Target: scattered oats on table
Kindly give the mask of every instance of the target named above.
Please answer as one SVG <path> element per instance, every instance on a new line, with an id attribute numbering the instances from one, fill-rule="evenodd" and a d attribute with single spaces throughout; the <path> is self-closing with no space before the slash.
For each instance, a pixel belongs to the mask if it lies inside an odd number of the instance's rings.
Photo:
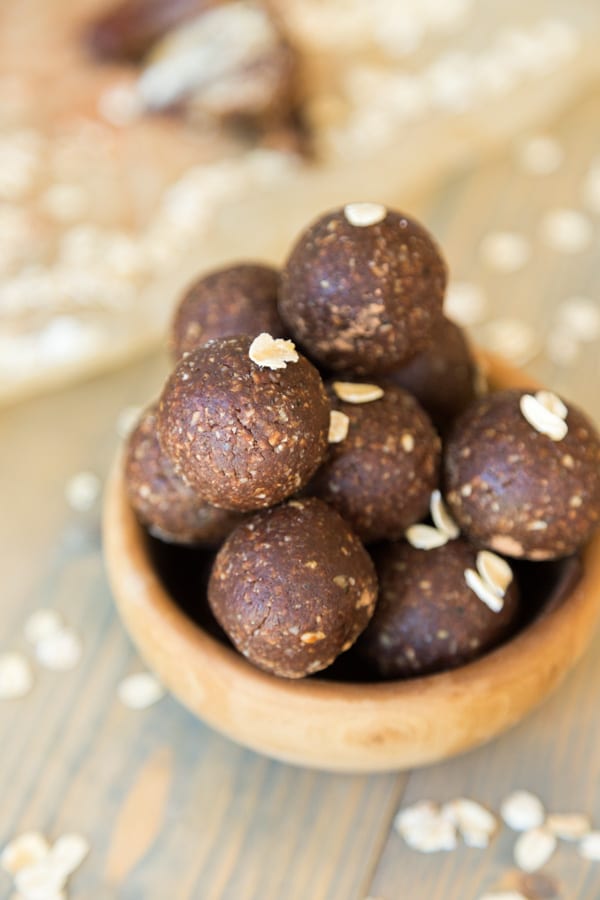
<path id="1" fill-rule="evenodd" d="M 531 253 L 531 247 L 527 238 L 523 235 L 515 232 L 505 231 L 489 232 L 482 240 L 479 248 L 481 257 L 484 263 L 498 272 L 513 273 L 522 269 L 530 259 Z"/>
<path id="2" fill-rule="evenodd" d="M 34 682 L 34 676 L 29 662 L 22 654 L 14 652 L 0 653 L 0 700 L 18 699 L 28 694 L 32 689 Z"/>
<path id="3" fill-rule="evenodd" d="M 555 851 L 557 844 L 557 838 L 542 826 L 521 832 L 515 844 L 513 854 L 516 865 L 522 870 L 529 873 L 537 871 L 547 863 Z"/>
<path id="4" fill-rule="evenodd" d="M 76 667 L 80 661 L 83 650 L 81 641 L 74 631 L 64 625 L 58 630 L 44 636 L 35 644 L 35 654 L 38 661 L 43 667 L 55 671 L 68 671 Z"/>
<path id="5" fill-rule="evenodd" d="M 98 476 L 91 472 L 80 472 L 72 477 L 67 484 L 65 489 L 65 493 L 68 504 L 77 512 L 88 512 L 94 508 L 98 500 L 101 489 L 101 482 Z"/>
<path id="6" fill-rule="evenodd" d="M 507 317 L 502 317 L 487 322 L 482 326 L 480 334 L 482 343 L 486 348 L 505 357 L 508 361 L 518 365 L 524 365 L 535 357 L 539 352 L 541 347 L 539 337 L 534 327 L 525 321 Z"/>
<path id="7" fill-rule="evenodd" d="M 50 608 L 43 608 L 35 611 L 28 617 L 24 625 L 24 636 L 29 643 L 35 645 L 40 641 L 53 634 L 59 631 L 65 626 L 61 615 L 57 610 Z"/>
<path id="8" fill-rule="evenodd" d="M 558 140 L 548 135 L 539 134 L 528 137 L 516 143 L 515 153 L 517 162 L 521 170 L 526 174 L 538 176 L 545 176 L 553 173 L 559 169 L 564 159 L 564 149 Z"/>
<path id="9" fill-rule="evenodd" d="M 500 809 L 500 814 L 505 823 L 512 829 L 516 831 L 526 831 L 543 825 L 546 815 L 544 807 L 540 799 L 529 791 L 521 790 L 516 790 L 507 795 L 502 802 Z"/>
<path id="10" fill-rule="evenodd" d="M 472 326 L 478 324 L 484 320 L 488 311 L 488 300 L 481 287 L 471 282 L 457 281 L 450 280 L 444 302 L 445 315 L 451 320 L 464 327 Z"/>
<path id="11" fill-rule="evenodd" d="M 594 234 L 594 229 L 590 220 L 585 214 L 577 210 L 565 208 L 552 210 L 544 215 L 540 224 L 540 235 L 545 244 L 552 249 L 567 254 L 575 254 L 584 251 L 591 245 Z"/>
<path id="12" fill-rule="evenodd" d="M 120 682 L 117 690 L 118 696 L 124 706 L 137 710 L 146 709 L 157 702 L 165 696 L 165 689 L 154 674 L 148 672 L 140 672 L 128 676 Z"/>
<path id="13" fill-rule="evenodd" d="M 600 862 L 600 830 L 596 831 L 591 831 L 587 834 L 583 836 L 578 846 L 579 855 L 585 859 Z"/>

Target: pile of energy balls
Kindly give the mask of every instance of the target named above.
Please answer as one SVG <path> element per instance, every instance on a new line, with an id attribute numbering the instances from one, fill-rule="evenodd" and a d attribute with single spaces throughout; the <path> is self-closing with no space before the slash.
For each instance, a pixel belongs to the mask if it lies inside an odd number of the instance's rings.
<path id="1" fill-rule="evenodd" d="M 325 669 L 348 650 L 374 678 L 403 678 L 453 668 L 481 655 L 512 633 L 524 611 L 511 559 L 550 560 L 572 555 L 590 538 L 600 519 L 600 437 L 584 414 L 549 391 L 503 390 L 485 394 L 473 356 L 461 329 L 442 315 L 448 269 L 432 237 L 417 221 L 377 203 L 352 203 L 321 216 L 299 237 L 281 272 L 261 264 L 240 264 L 213 272 L 190 286 L 175 314 L 170 345 L 177 361 L 158 401 L 144 412 L 128 443 L 125 470 L 129 499 L 140 522 L 160 540 L 217 549 L 207 590 L 210 609 L 233 645 L 253 664 L 276 675 L 296 679 Z"/>

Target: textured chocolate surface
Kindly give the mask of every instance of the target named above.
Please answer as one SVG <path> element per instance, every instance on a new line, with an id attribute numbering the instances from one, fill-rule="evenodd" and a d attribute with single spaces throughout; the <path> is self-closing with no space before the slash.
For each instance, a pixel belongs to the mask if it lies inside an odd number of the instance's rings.
<path id="1" fill-rule="evenodd" d="M 209 547 L 217 547 L 238 523 L 244 520 L 242 515 L 213 507 L 200 500 L 196 491 L 177 475 L 170 462 L 161 450 L 156 433 L 156 407 L 154 404 L 143 413 L 138 424 L 128 439 L 125 462 L 125 481 L 130 501 L 138 519 L 152 535 L 164 541 L 185 544 L 191 543 Z"/>
<path id="2" fill-rule="evenodd" d="M 259 513 L 234 531 L 219 550 L 210 578 L 208 592 L 210 606 L 216 619 L 240 652 L 256 665 L 274 674 L 290 678 L 298 678 L 325 668 L 342 652 L 349 648 L 366 626 L 373 612 L 377 593 L 377 583 L 372 561 L 358 539 L 336 512 L 318 499 L 310 498 Z"/>
<path id="3" fill-rule="evenodd" d="M 440 431 L 444 432 L 452 422 L 476 398 L 476 365 L 463 330 L 457 325 L 444 317 L 433 331 L 431 344 L 400 368 L 386 376 L 391 382 L 404 388 L 414 395 Z"/>
<path id="4" fill-rule="evenodd" d="M 386 384 L 383 397 L 360 405 L 341 401 L 329 385 L 329 391 L 332 407 L 344 413 L 349 419 L 348 435 L 339 443 L 330 445 L 326 460 L 307 489 L 334 506 L 364 542 L 401 537 L 406 528 L 427 514 L 431 492 L 438 486 L 440 455 L 440 441 L 428 417 L 414 398 L 401 388 Z"/>
<path id="5" fill-rule="evenodd" d="M 522 416 L 519 403 L 524 390 L 507 390 L 494 393 L 478 400 L 455 423 L 445 448 L 444 476 L 447 501 L 459 526 L 473 542 L 509 556 L 540 560 L 565 556 L 574 552 L 588 540 L 600 521 L 600 438 L 588 418 L 573 405 L 568 404 L 567 435 L 558 442 L 539 432 Z"/>
<path id="6" fill-rule="evenodd" d="M 516 624 L 519 608 L 517 582 L 512 582 L 505 596 L 503 609 L 498 613 L 493 612 L 466 584 L 464 573 L 466 568 L 475 568 L 477 551 L 462 538 L 435 549 L 426 551 L 413 549 L 406 541 L 381 546 L 376 555 L 376 565 L 379 581 L 379 596 L 373 618 L 354 649 L 382 678 L 397 678 L 428 674 L 457 667 L 477 657 L 506 638 Z"/>
<path id="7" fill-rule="evenodd" d="M 330 408 L 324 386 L 316 369 L 303 357 L 281 369 L 262 368 L 251 360 L 248 353 L 252 338 L 241 336 L 213 341 L 182 358 L 167 382 L 161 397 L 158 415 L 158 434 L 161 445 L 176 469 L 197 491 L 205 501 L 216 506 L 244 511 L 272 506 L 296 492 L 308 482 L 326 453 Z"/>
<path id="8" fill-rule="evenodd" d="M 186 291 L 175 313 L 171 331 L 171 349 L 176 358 L 201 346 L 212 339 L 243 334 L 257 334 L 265 331 L 275 337 L 285 337 L 285 331 L 277 310 L 277 297 L 279 281 L 279 273 L 271 267 L 253 263 L 243 263 L 212 272 L 194 282 Z"/>
<path id="9" fill-rule="evenodd" d="M 332 370 L 349 370 L 362 374 L 391 371 L 429 344 L 432 329 L 440 320 L 446 279 L 446 266 L 435 243 L 424 227 L 391 209 L 382 221 L 366 227 L 357 227 L 348 221 L 342 208 L 323 215 L 300 236 L 282 272 L 279 307 L 281 316 L 291 333 L 316 360 Z"/>

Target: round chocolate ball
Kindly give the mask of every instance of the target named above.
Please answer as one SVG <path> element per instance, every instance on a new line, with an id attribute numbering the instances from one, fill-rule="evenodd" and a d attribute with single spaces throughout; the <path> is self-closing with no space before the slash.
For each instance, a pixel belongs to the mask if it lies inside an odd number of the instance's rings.
<path id="1" fill-rule="evenodd" d="M 358 539 L 339 515 L 319 499 L 307 498 L 256 514 L 232 533 L 218 552 L 209 582 L 208 597 L 213 614 L 238 650 L 258 667 L 284 677 L 299 678 L 325 668 L 341 653 L 349 648 L 366 626 L 373 612 L 377 594 L 377 583 L 372 561 Z"/>
<path id="2" fill-rule="evenodd" d="M 161 450 L 156 433 L 156 404 L 144 412 L 128 439 L 125 460 L 125 482 L 130 502 L 139 521 L 154 536 L 170 543 L 196 544 L 208 547 L 217 547 L 231 531 L 243 518 L 240 514 L 215 508 L 200 500 L 197 493 L 177 474 L 169 460 Z"/>
<path id="3" fill-rule="evenodd" d="M 194 282 L 186 291 L 177 309 L 172 323 L 171 348 L 176 359 L 213 339 L 243 334 L 256 334 L 264 331 L 276 337 L 284 336 L 285 332 L 277 311 L 277 297 L 279 282 L 279 273 L 269 266 L 253 263 L 246 263 L 227 267 L 210 273 Z"/>
<path id="4" fill-rule="evenodd" d="M 386 379 L 404 388 L 416 398 L 440 431 L 445 432 L 454 419 L 465 410 L 478 394 L 478 369 L 463 330 L 444 316 L 433 330 L 431 344 L 401 367 L 388 375 Z"/>
<path id="5" fill-rule="evenodd" d="M 331 444 L 325 461 L 308 489 L 336 508 L 365 543 L 401 537 L 408 526 L 418 521 L 427 514 L 431 493 L 438 485 L 440 458 L 440 441 L 427 415 L 412 396 L 398 386 L 386 384 L 379 399 L 356 403 L 342 401 L 336 392 L 336 388 L 345 397 L 359 396 L 364 385 L 334 382 L 329 388 L 332 407 L 349 418 L 347 436 L 338 443 Z"/>
<path id="6" fill-rule="evenodd" d="M 256 339 L 242 336 L 214 340 L 183 357 L 168 380 L 161 396 L 158 414 L 158 436 L 162 447 L 176 469 L 206 502 L 219 507 L 245 511 L 271 506 L 298 491 L 309 481 L 326 454 L 330 407 L 324 386 L 317 370 L 287 342 L 263 335 Z"/>
<path id="7" fill-rule="evenodd" d="M 508 556 L 540 560 L 562 557 L 574 552 L 588 540 L 600 521 L 600 437 L 587 417 L 571 404 L 566 407 L 553 395 L 544 392 L 535 396 L 523 390 L 503 390 L 479 399 L 455 422 L 445 448 L 444 476 L 447 502 L 462 531 L 475 543 Z M 551 397 L 551 405 L 558 403 L 561 415 L 548 414 L 537 398 Z M 556 439 L 538 429 L 545 427 L 547 422 Z M 525 416 L 533 406 L 533 424 Z"/>
<path id="8" fill-rule="evenodd" d="M 373 618 L 356 645 L 355 652 L 382 678 L 398 678 L 435 673 L 464 664 L 488 651 L 509 635 L 516 622 L 519 610 L 518 590 L 514 579 L 509 585 L 502 601 L 502 609 L 495 613 L 468 585 L 465 576 L 467 570 L 476 571 L 477 551 L 463 539 L 457 539 L 433 550 L 416 550 L 405 541 L 381 546 L 375 560 L 379 581 L 379 596 Z"/>
<path id="9" fill-rule="evenodd" d="M 279 303 L 280 315 L 292 334 L 318 362 L 333 371 L 350 370 L 362 375 L 390 371 L 402 364 L 430 343 L 432 329 L 440 321 L 446 280 L 446 266 L 438 248 L 429 234 L 422 226 L 401 213 L 376 204 L 357 203 L 326 213 L 300 236 L 282 272 Z"/>

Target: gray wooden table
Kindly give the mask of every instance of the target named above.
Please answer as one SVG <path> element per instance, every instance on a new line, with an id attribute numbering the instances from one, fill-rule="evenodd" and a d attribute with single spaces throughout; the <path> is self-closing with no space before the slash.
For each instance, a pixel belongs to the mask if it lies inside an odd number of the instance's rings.
<path id="1" fill-rule="evenodd" d="M 104 476 L 117 444 L 116 419 L 123 406 L 146 403 L 158 390 L 166 370 L 165 358 L 158 355 L 93 381 L 0 412 L 2 607 L 0 650 L 26 650 L 21 628 L 28 614 L 41 606 L 55 606 L 84 639 L 84 654 L 78 669 L 64 674 L 39 670 L 33 692 L 22 700 L 0 702 L 0 845 L 22 830 L 40 829 L 52 837 L 74 830 L 90 837 L 91 855 L 71 881 L 70 897 L 88 900 L 218 900 L 362 900 L 368 895 L 391 900 L 475 900 L 486 888 L 523 884 L 512 867 L 512 837 L 506 828 L 487 850 L 461 848 L 454 853 L 422 856 L 408 849 L 390 827 L 398 806 L 428 797 L 441 801 L 464 794 L 496 808 L 508 790 L 524 786 L 539 794 L 550 809 L 586 811 L 600 825 L 600 716 L 597 694 L 600 671 L 600 638 L 554 696 L 524 722 L 491 745 L 425 770 L 371 777 L 322 774 L 272 762 L 236 746 L 195 720 L 170 697 L 142 713 L 126 709 L 115 697 L 120 678 L 142 667 L 115 613 L 102 565 L 98 507 L 86 514 L 73 511 L 65 502 L 64 487 L 73 474 L 85 469 Z M 599 104 L 597 95 L 578 106 L 556 129 L 567 150 L 566 164 L 555 174 L 539 180 L 516 173 L 509 154 L 436 186 L 428 197 L 410 198 L 410 208 L 424 219 L 445 246 L 455 277 L 479 282 L 489 294 L 493 315 L 512 316 L 534 324 L 543 340 L 557 304 L 573 293 L 600 298 L 600 223 L 596 219 L 594 247 L 572 257 L 545 250 L 536 234 L 541 214 L 552 206 L 579 206 L 582 176 L 600 142 Z M 562 845 L 541 876 L 525 885 L 530 895 L 585 900 L 600 898 L 600 864 L 584 863 L 570 846 Z M 600 419 L 600 363 L 597 343 L 584 346 L 578 367 L 559 369 L 541 353 L 529 369 Z M 519 273 L 502 276 L 483 267 L 476 250 L 482 234 L 497 228 L 517 229 L 531 237 L 533 251 L 530 263 Z M 10 896 L 9 879 L 0 872 L 0 896 Z"/>

